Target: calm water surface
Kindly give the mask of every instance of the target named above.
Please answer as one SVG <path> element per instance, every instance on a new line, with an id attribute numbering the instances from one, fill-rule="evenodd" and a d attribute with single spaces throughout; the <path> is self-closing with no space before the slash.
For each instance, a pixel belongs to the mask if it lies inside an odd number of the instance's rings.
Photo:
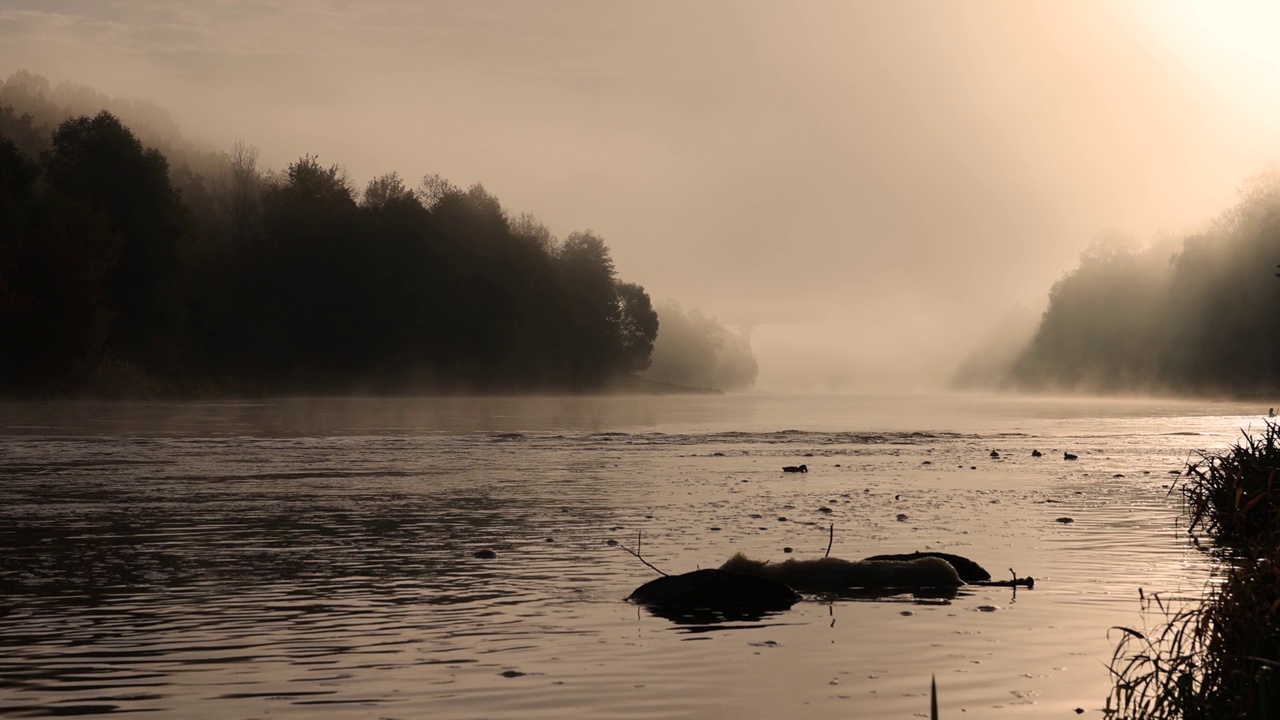
<path id="1" fill-rule="evenodd" d="M 1262 421 L 1258 407 L 1164 402 L 994 399 L 727 396 L 515 399 L 299 400 L 234 403 L 77 403 L 0 405 L 0 715 L 12 717 L 136 713 L 189 718 L 900 718 L 927 717 L 930 675 L 936 675 L 944 716 L 1031 718 L 1099 717 L 1107 691 L 1111 625 L 1140 626 L 1138 588 L 1174 599 L 1197 597 L 1209 569 L 1175 529 L 1180 508 L 1167 487 L 1193 449 L 1220 449 Z M 938 549 L 970 556 L 1000 577 L 1012 570 L 1037 578 L 1035 590 L 976 588 L 949 598 L 809 598 L 790 610 L 757 620 L 704 625 L 667 620 L 622 599 L 656 574 L 609 540 L 634 548 L 640 533 L 644 558 L 670 573 L 718 565 L 738 551 L 769 560 L 821 557 L 835 525 L 833 556 L 855 559 L 878 553 Z M 808 464 L 808 475 L 783 475 L 782 464 Z M 496 560 L 472 557 L 482 547 L 496 551 Z"/>

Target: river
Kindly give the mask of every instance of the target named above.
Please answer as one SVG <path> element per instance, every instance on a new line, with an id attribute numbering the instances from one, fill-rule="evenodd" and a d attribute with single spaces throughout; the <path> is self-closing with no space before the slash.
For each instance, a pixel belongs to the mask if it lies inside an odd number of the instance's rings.
<path id="1" fill-rule="evenodd" d="M 11 717 L 137 713 L 186 718 L 927 718 L 930 680 L 936 676 L 943 717 L 1101 717 L 1117 625 L 1142 627 L 1138 589 L 1178 602 L 1199 597 L 1210 568 L 1178 529 L 1180 502 L 1168 489 L 1191 452 L 1225 448 L 1245 429 L 1261 430 L 1265 407 L 1213 403 L 995 397 L 793 397 L 719 396 L 0 403 L 0 715 Z M 619 546 L 631 547 L 668 574 L 719 565 L 736 552 L 773 561 L 821 557 L 830 541 L 836 558 L 931 549 L 967 555 L 999 577 L 1034 575 L 1035 589 L 967 588 L 954 597 L 808 598 L 787 611 L 752 620 L 699 624 L 667 620 L 623 599 L 657 574 Z M 780 467 L 802 463 L 811 472 L 785 475 Z"/>

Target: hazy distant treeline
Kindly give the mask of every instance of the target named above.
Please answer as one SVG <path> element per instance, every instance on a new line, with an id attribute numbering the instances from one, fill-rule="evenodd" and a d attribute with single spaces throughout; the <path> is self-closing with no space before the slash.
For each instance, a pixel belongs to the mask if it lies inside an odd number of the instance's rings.
<path id="1" fill-rule="evenodd" d="M 588 230 L 559 239 L 528 214 L 512 218 L 480 184 L 463 190 L 434 175 L 411 189 L 393 172 L 356 191 L 342 169 L 305 156 L 277 175 L 259 169 L 256 150 L 240 145 L 230 154 L 189 153 L 175 170 L 162 152 L 145 146 L 117 116 L 105 111 L 62 118 L 58 110 L 84 103 L 86 90 L 56 99 L 42 78 L 18 72 L 0 88 L 0 389 L 6 392 L 145 391 L 521 390 L 589 389 L 648 368 L 659 320 L 643 287 L 618 280 L 606 243 Z M 162 111 L 153 124 L 166 128 Z"/>
<path id="2" fill-rule="evenodd" d="M 1014 386 L 1044 390 L 1079 390 L 1109 392 L 1187 392 L 1204 395 L 1259 396 L 1280 391 L 1280 280 L 1274 274 L 1280 259 L 1280 172 L 1273 170 L 1254 180 L 1211 230 L 1176 243 L 1164 240 L 1143 248 L 1117 237 L 1101 241 L 1083 255 L 1079 267 L 1054 285 L 1035 339 L 1014 364 L 1009 378 Z"/>
<path id="3" fill-rule="evenodd" d="M 754 385 L 759 369 L 747 335 L 732 332 L 716 319 L 706 317 L 696 310 L 685 311 L 676 303 L 662 303 L 657 309 L 661 330 L 654 345 L 651 365 L 643 376 L 652 381 L 708 390 L 731 391 L 747 389 Z"/>

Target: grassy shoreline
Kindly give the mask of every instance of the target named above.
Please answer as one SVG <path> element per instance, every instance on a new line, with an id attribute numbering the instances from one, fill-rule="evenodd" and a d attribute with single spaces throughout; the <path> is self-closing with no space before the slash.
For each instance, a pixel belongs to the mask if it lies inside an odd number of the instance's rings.
<path id="1" fill-rule="evenodd" d="M 1240 442 L 1222 453 L 1202 453 L 1171 492 L 1180 491 L 1185 502 L 1190 540 L 1217 559 L 1219 565 L 1199 602 L 1174 607 L 1158 596 L 1141 596 L 1144 614 L 1158 613 L 1166 619 L 1149 633 L 1123 626 L 1111 666 L 1115 682 L 1103 715 L 1120 720 L 1263 718 L 1280 717 L 1280 424 L 1268 419 L 1260 436 L 1245 434 Z"/>

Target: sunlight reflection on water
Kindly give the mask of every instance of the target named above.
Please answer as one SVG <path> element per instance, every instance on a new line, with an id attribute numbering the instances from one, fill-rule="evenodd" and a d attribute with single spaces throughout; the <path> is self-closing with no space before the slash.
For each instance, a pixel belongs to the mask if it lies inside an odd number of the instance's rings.
<path id="1" fill-rule="evenodd" d="M 0 405 L 0 714 L 33 716 L 151 710 L 187 717 L 313 716 L 352 717 L 781 717 L 910 717 L 927 709 L 928 677 L 937 674 L 944 709 L 1017 708 L 1016 717 L 1055 716 L 1079 706 L 1096 715 L 1107 692 L 1108 626 L 1138 622 L 1137 587 L 1195 598 L 1208 570 L 1175 530 L 1179 506 L 1166 488 L 1191 449 L 1222 447 L 1255 419 L 1241 407 L 1178 403 L 1046 402 L 995 400 L 712 397 L 398 400 Z M 823 553 L 835 524 L 834 556 L 849 557 L 932 548 L 973 556 L 1000 578 L 1010 567 L 1039 581 L 1034 591 L 969 588 L 952 600 L 814 598 L 780 615 L 708 628 L 677 624 L 620 600 L 654 573 L 605 540 L 635 546 L 639 530 L 645 558 L 671 573 L 719 564 L 737 551 L 772 560 Z M 777 471 L 800 458 L 812 471 L 799 478 Z M 1081 454 L 1077 463 L 1060 459 L 1064 448 Z M 487 547 L 496 559 L 472 557 Z"/>

